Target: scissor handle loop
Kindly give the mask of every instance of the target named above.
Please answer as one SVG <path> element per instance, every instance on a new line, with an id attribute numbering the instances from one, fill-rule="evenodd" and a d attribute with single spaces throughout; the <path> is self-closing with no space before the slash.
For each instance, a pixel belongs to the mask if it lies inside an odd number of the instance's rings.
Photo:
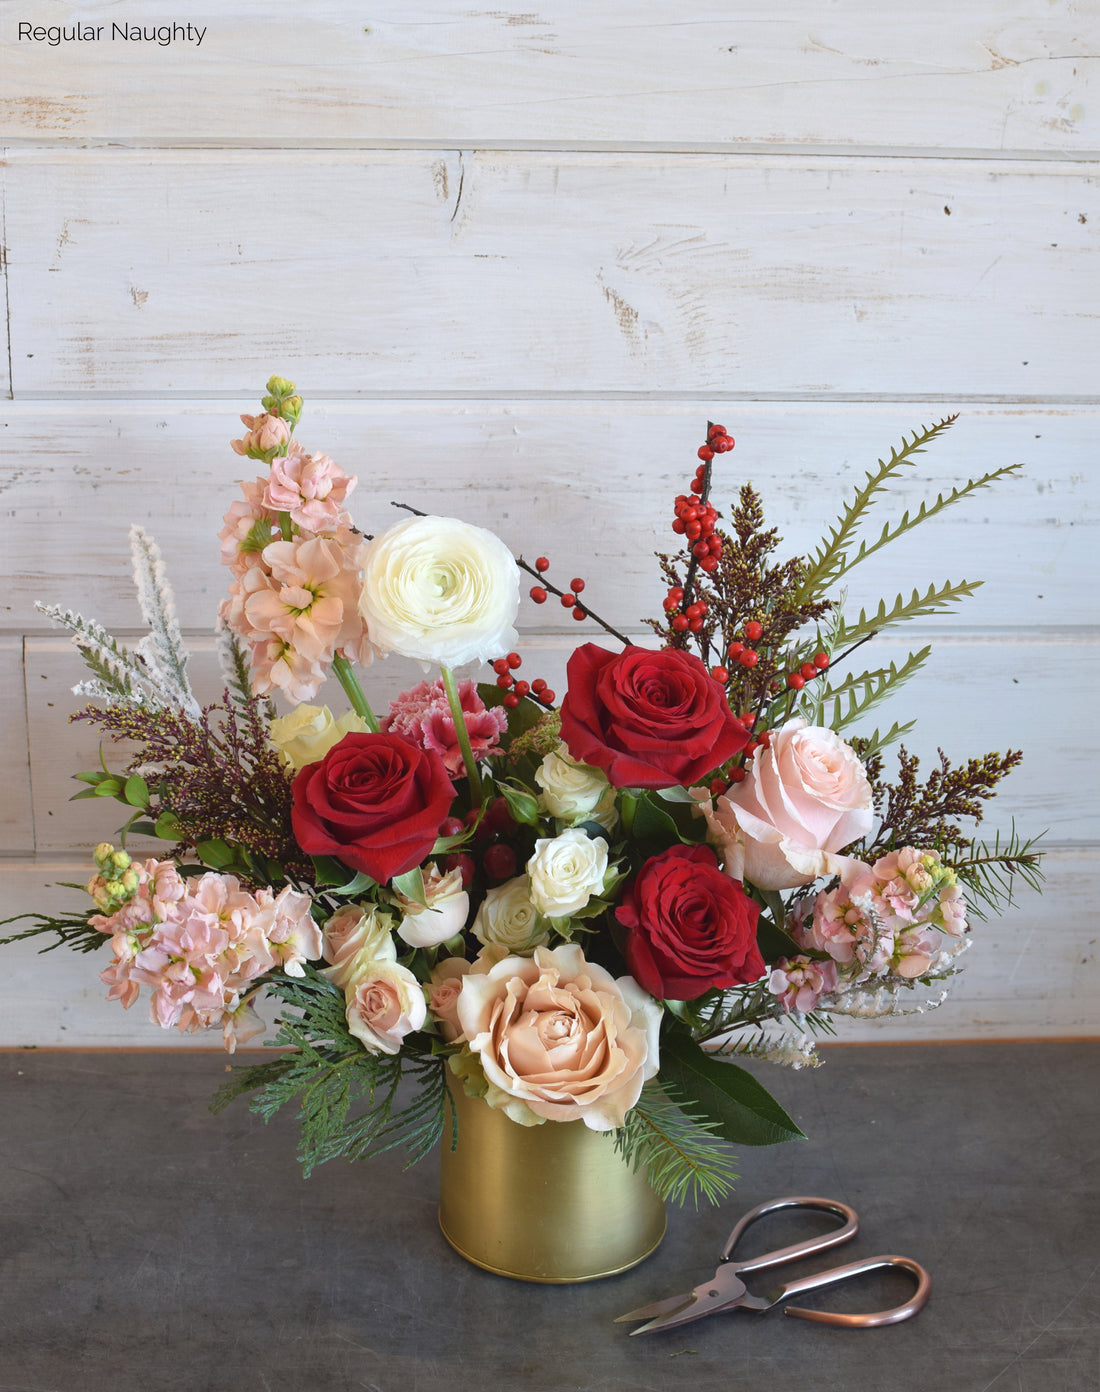
<path id="1" fill-rule="evenodd" d="M 829 1285 L 872 1270 L 888 1266 L 901 1267 L 917 1280 L 917 1289 L 908 1301 L 889 1310 L 864 1314 L 851 1314 L 828 1312 L 788 1306 L 784 1307 L 784 1314 L 820 1323 L 844 1327 L 875 1327 L 901 1322 L 915 1315 L 927 1302 L 931 1288 L 930 1276 L 924 1268 L 910 1259 L 895 1255 L 884 1255 L 857 1261 L 841 1267 L 794 1280 L 785 1286 L 778 1299 Z"/>
<path id="2" fill-rule="evenodd" d="M 735 1225 L 722 1251 L 722 1261 L 729 1264 L 735 1271 L 746 1273 L 764 1270 L 827 1250 L 854 1238 L 859 1230 L 859 1219 L 854 1210 L 842 1202 L 816 1197 L 785 1197 L 760 1204 L 744 1215 Z M 795 1208 L 818 1210 L 829 1213 L 843 1220 L 843 1225 L 835 1231 L 742 1261 L 733 1261 L 732 1255 L 740 1238 L 748 1228 L 759 1219 L 775 1211 Z"/>

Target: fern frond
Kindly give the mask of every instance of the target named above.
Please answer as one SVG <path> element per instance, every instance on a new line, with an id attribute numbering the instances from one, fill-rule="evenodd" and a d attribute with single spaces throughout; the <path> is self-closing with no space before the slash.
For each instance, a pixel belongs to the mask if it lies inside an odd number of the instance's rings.
<path id="1" fill-rule="evenodd" d="M 174 597 L 159 548 L 143 529 L 135 523 L 129 531 L 134 580 L 139 604 L 151 633 L 138 645 L 137 654 L 147 666 L 153 680 L 170 694 L 172 702 L 196 720 L 202 711 L 191 690 L 186 671 L 188 659 L 176 613 Z"/>
<path id="2" fill-rule="evenodd" d="M 660 1197 L 683 1205 L 689 1197 L 697 1208 L 701 1197 L 713 1204 L 721 1203 L 732 1190 L 738 1176 L 732 1168 L 735 1160 L 729 1145 L 716 1134 L 717 1123 L 693 1115 L 666 1089 L 651 1081 L 645 1084 L 638 1102 L 627 1114 L 624 1126 L 611 1133 L 617 1150 L 635 1171 L 644 1168 L 650 1182 Z"/>
<path id="3" fill-rule="evenodd" d="M 1018 472 L 1024 467 L 1020 463 L 999 468 L 977 479 L 967 481 L 964 486 L 953 488 L 948 495 L 939 494 L 933 504 L 922 502 L 912 517 L 907 509 L 899 522 L 885 524 L 877 540 L 871 543 L 861 542 L 855 555 L 850 558 L 842 557 L 839 568 L 834 575 L 834 580 L 848 573 L 859 563 L 915 527 L 981 488 L 987 487 L 1004 477 Z"/>
<path id="4" fill-rule="evenodd" d="M 877 494 L 884 490 L 889 481 L 936 437 L 950 427 L 958 417 L 953 415 L 915 433 L 910 441 L 903 436 L 900 449 L 892 449 L 889 461 L 877 460 L 877 471 L 867 473 L 865 483 L 846 506 L 836 524 L 810 560 L 809 567 L 796 596 L 795 603 L 802 603 L 825 594 L 845 569 L 846 549 Z"/>
<path id="5" fill-rule="evenodd" d="M 901 594 L 897 596 L 891 608 L 887 609 L 886 600 L 880 600 L 877 610 L 871 617 L 862 608 L 858 619 L 853 624 L 844 619 L 838 629 L 837 645 L 847 646 L 880 631 L 888 626 L 913 619 L 947 612 L 950 606 L 973 594 L 983 582 L 962 581 L 957 583 L 945 582 L 941 587 L 931 584 L 923 596 L 916 588 L 907 602 Z"/>
<path id="6" fill-rule="evenodd" d="M 900 667 L 891 661 L 888 667 L 864 672 L 858 676 L 850 675 L 837 686 L 828 688 L 824 698 L 833 700 L 832 719 L 827 722 L 833 730 L 838 731 L 864 716 L 922 668 L 931 652 L 931 646 L 927 645 L 915 653 L 910 653 Z"/>

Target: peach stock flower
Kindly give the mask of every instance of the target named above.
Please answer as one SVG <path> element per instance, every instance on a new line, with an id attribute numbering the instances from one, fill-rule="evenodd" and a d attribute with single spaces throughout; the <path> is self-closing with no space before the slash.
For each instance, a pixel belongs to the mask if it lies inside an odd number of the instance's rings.
<path id="1" fill-rule="evenodd" d="M 286 512 L 298 526 L 314 534 L 331 533 L 349 524 L 350 519 L 343 505 L 358 481 L 324 453 L 309 454 L 293 443 L 286 456 L 274 457 L 263 499 L 265 506 L 276 512 Z"/>

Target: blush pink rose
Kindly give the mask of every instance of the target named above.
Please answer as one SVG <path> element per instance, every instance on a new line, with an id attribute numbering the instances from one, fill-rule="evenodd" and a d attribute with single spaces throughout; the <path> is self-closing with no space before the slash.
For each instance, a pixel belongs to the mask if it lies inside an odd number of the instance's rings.
<path id="1" fill-rule="evenodd" d="M 727 874 L 765 890 L 780 890 L 805 884 L 823 875 L 841 874 L 846 861 L 836 853 L 871 832 L 874 816 L 872 791 L 863 767 L 852 749 L 832 729 L 808 726 L 803 719 L 793 719 L 771 734 L 770 746 L 757 752 L 749 777 L 717 800 L 716 809 L 706 802 L 701 805 Z"/>

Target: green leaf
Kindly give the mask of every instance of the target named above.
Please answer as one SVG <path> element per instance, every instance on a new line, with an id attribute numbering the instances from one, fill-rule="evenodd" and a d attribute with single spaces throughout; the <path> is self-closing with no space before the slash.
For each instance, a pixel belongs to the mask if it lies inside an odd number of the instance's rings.
<path id="1" fill-rule="evenodd" d="M 661 1041 L 660 1076 L 698 1104 L 705 1114 L 719 1123 L 725 1139 L 739 1145 L 771 1145 L 805 1136 L 780 1105 L 752 1075 L 736 1064 L 720 1061 L 683 1036 L 673 1034 Z"/>
<path id="2" fill-rule="evenodd" d="M 118 797 L 122 794 L 123 784 L 117 777 L 107 777 L 100 781 L 94 790 L 94 796 L 101 797 Z"/>
<path id="3" fill-rule="evenodd" d="M 676 823 L 670 813 L 656 803 L 649 794 L 642 794 L 638 800 L 634 814 L 632 837 L 644 849 L 663 849 L 680 841 Z"/>
<path id="4" fill-rule="evenodd" d="M 103 779 L 104 775 L 98 771 L 83 771 L 73 775 L 74 779 L 94 786 L 100 783 Z"/>
<path id="5" fill-rule="evenodd" d="M 170 811 L 165 811 L 158 817 L 155 827 L 155 835 L 161 839 L 171 841 L 181 840 L 183 836 L 183 828 L 175 814 Z"/>
<path id="6" fill-rule="evenodd" d="M 422 870 L 420 866 L 416 866 L 411 870 L 393 878 L 390 886 L 396 891 L 423 908 L 429 907 L 426 895 Z"/>
<path id="7" fill-rule="evenodd" d="M 333 856 L 311 857 L 315 868 L 315 884 L 333 895 L 352 896 L 363 893 L 378 884 L 377 880 L 361 871 L 357 872 L 349 879 L 349 868 Z"/>
<path id="8" fill-rule="evenodd" d="M 757 941 L 760 951 L 768 963 L 774 963 L 779 957 L 792 957 L 803 951 L 785 929 L 785 910 L 781 896 L 775 891 L 760 891 L 768 910 L 768 916 L 762 914 L 758 922 Z"/>
<path id="9" fill-rule="evenodd" d="M 126 780 L 123 791 L 126 802 L 133 807 L 141 809 L 147 808 L 150 803 L 150 796 L 147 784 L 144 779 L 137 775 L 133 775 Z"/>
<path id="10" fill-rule="evenodd" d="M 237 861 L 237 851 L 222 840 L 216 838 L 196 843 L 196 853 L 204 864 L 217 871 L 222 871 L 226 869 Z"/>
<path id="11" fill-rule="evenodd" d="M 527 790 L 507 783 L 497 783 L 499 794 L 504 798 L 512 816 L 517 823 L 534 826 L 538 824 L 538 799 Z"/>

